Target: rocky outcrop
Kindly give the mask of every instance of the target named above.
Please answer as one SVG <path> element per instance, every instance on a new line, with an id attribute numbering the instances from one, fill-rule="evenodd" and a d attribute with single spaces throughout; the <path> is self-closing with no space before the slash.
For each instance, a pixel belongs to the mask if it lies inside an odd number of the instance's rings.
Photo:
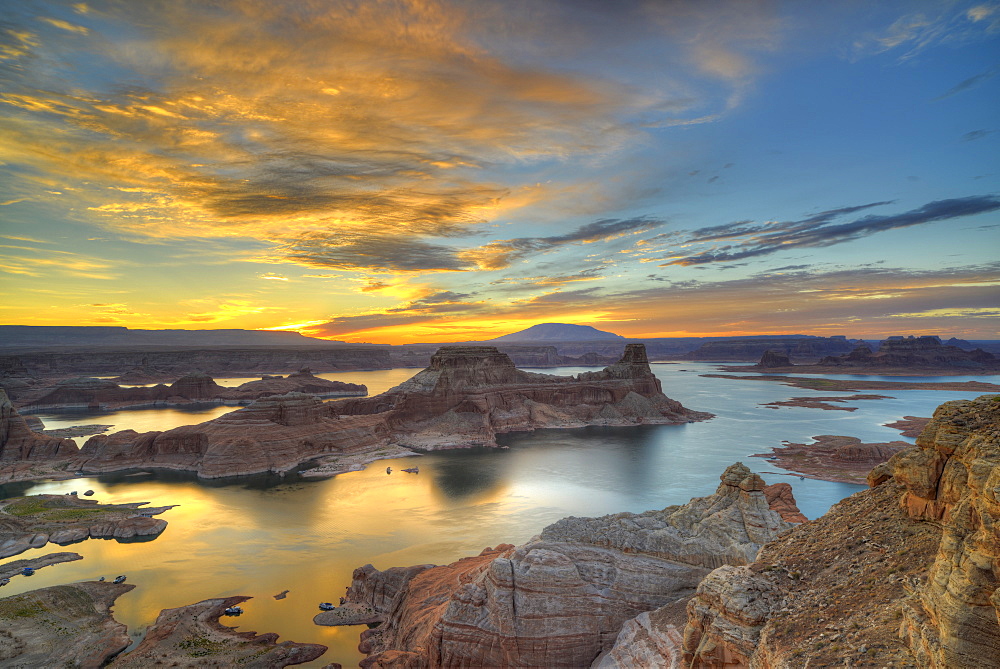
<path id="1" fill-rule="evenodd" d="M 113 619 L 110 609 L 118 597 L 133 589 L 135 585 L 91 582 L 83 582 L 66 585 L 54 586 L 0 599 L 0 667 L 76 667 L 95 669 L 104 666 L 107 661 L 128 646 L 131 640 L 124 625 Z"/>
<path id="2" fill-rule="evenodd" d="M 145 507 L 145 503 L 134 503 L 102 505 L 93 500 L 81 499 L 74 495 L 35 495 L 37 496 L 11 498 L 0 501 L 0 558 L 15 555 L 32 548 L 39 548 L 48 543 L 67 544 L 89 538 L 112 538 L 125 540 L 158 535 L 166 528 L 166 521 L 152 517 L 174 507 Z"/>
<path id="3" fill-rule="evenodd" d="M 141 434 L 130 431 L 91 437 L 83 447 L 78 462 L 82 471 L 97 472 L 136 467 L 156 467 L 193 470 L 203 477 L 216 478 L 262 472 L 284 472 L 310 460 L 322 459 L 336 470 L 336 459 L 381 451 L 396 454 L 401 446 L 429 449 L 477 445 L 496 446 L 496 433 L 539 428 L 686 422 L 708 418 L 710 414 L 690 411 L 662 394 L 659 382 L 651 372 L 642 345 L 630 344 L 620 361 L 600 371 L 564 377 L 518 371 L 507 356 L 491 347 L 445 347 L 435 356 L 431 366 L 390 391 L 374 397 L 325 403 L 310 395 L 295 393 L 262 398 L 243 409 L 201 424 Z"/>
<path id="4" fill-rule="evenodd" d="M 937 336 L 903 337 L 896 336 L 882 341 L 876 353 L 865 345 L 859 346 L 847 355 L 823 357 L 817 366 L 881 369 L 954 369 L 974 371 L 993 370 L 1000 370 L 1000 362 L 992 354 L 979 349 L 968 351 L 953 345 L 943 345 Z"/>
<path id="5" fill-rule="evenodd" d="M 258 381 L 247 382 L 235 388 L 220 386 L 207 373 L 193 372 L 183 376 L 169 386 L 162 384 L 150 387 L 123 387 L 107 379 L 77 378 L 61 382 L 52 389 L 18 403 L 36 410 L 43 408 L 90 407 L 107 409 L 148 406 L 185 404 L 195 402 L 215 402 L 225 404 L 248 404 L 258 398 L 295 392 L 311 394 L 324 397 L 367 396 L 367 388 L 363 385 L 333 381 L 315 377 L 307 367 L 285 378 L 280 376 L 266 376 Z"/>
<path id="6" fill-rule="evenodd" d="M 691 411 L 663 395 L 659 381 L 650 370 L 644 347 L 640 344 L 629 344 L 619 361 L 599 372 L 587 372 L 569 377 L 530 373 L 517 369 L 508 356 L 493 347 L 443 347 L 433 358 L 429 367 L 402 384 L 376 397 L 340 402 L 333 409 L 342 416 L 384 413 L 399 443 L 424 449 L 485 445 L 495 446 L 495 434 L 546 427 L 576 427 L 584 425 L 631 425 L 641 423 L 678 423 L 709 418 L 710 414 Z"/>
<path id="7" fill-rule="evenodd" d="M 918 439 L 916 447 L 894 456 L 889 463 L 893 478 L 906 488 L 899 502 L 910 517 L 940 523 L 944 535 L 925 582 L 921 582 L 903 604 L 903 631 L 920 667 L 971 666 L 983 667 L 1000 665 L 1000 504 L 1000 396 L 983 396 L 976 400 L 953 401 L 941 405 Z"/>
<path id="8" fill-rule="evenodd" d="M 17 560 L 3 563 L 0 567 L 0 579 L 8 579 L 21 574 L 22 570 L 26 567 L 36 570 L 57 564 L 84 559 L 81 554 L 69 552 L 60 552 L 47 554 L 36 558 Z"/>
<path id="9" fill-rule="evenodd" d="M 710 568 L 726 562 L 741 564 L 753 560 L 760 546 L 792 526 L 767 506 L 763 481 L 739 462 L 727 469 L 715 494 L 682 505 L 640 514 L 624 513 L 598 518 L 566 518 L 544 529 L 540 535 L 521 547 L 501 546 L 449 565 L 379 571 L 367 565 L 357 571 L 344 603 L 349 613 L 353 606 L 366 606 L 385 621 L 381 626 L 363 633 L 361 649 L 370 655 L 361 666 L 453 667 L 464 666 L 588 666 L 603 652 L 611 650 L 622 624 L 638 615 L 687 598 Z M 338 624 L 332 615 L 327 624 Z"/>
<path id="10" fill-rule="evenodd" d="M 141 643 L 133 650 L 116 658 L 109 666 L 116 669 L 143 669 L 157 665 L 196 667 L 214 666 L 225 667 L 243 666 L 260 669 L 267 669 L 304 663 L 317 659 L 326 652 L 327 646 L 287 641 L 278 643 L 278 635 L 273 633 L 258 635 L 254 632 L 238 632 L 219 623 L 219 619 L 227 608 L 252 599 L 243 595 L 225 598 L 210 599 L 195 604 L 161 611 L 156 620 L 146 633 Z"/>
<path id="11" fill-rule="evenodd" d="M 763 457 L 778 467 L 817 479 L 847 483 L 864 484 L 871 469 L 887 461 L 896 454 L 911 446 L 908 442 L 900 441 L 877 443 L 864 443 L 856 437 L 836 435 L 817 435 L 812 444 L 804 444 L 787 442 L 765 454 L 756 454 L 751 457 Z"/>
<path id="12" fill-rule="evenodd" d="M 18 413 L 4 391 L 0 388 L 0 463 L 46 460 L 72 457 L 77 451 L 76 444 L 70 439 L 50 437 L 33 431 Z"/>
<path id="13" fill-rule="evenodd" d="M 821 518 L 802 525 L 765 546 L 754 563 L 747 566 L 719 568 L 703 581 L 689 606 L 683 644 L 683 666 L 694 668 L 815 666 L 837 666 L 1000 667 L 999 579 L 1000 539 L 996 524 L 1000 516 L 1000 400 L 988 395 L 978 399 L 949 402 L 940 406 L 916 444 L 874 469 L 868 478 L 874 487 L 844 499 Z"/>
<path id="14" fill-rule="evenodd" d="M 307 460 L 324 456 L 343 455 L 375 450 L 390 444 L 392 435 L 383 415 L 353 417 L 342 421 L 318 398 L 298 392 L 259 399 L 243 409 L 200 424 L 175 428 L 164 432 L 137 433 L 130 431 L 94 436 L 85 443 L 79 457 L 79 467 L 84 471 L 97 472 L 139 467 L 151 467 L 197 471 L 203 478 L 216 478 L 264 472 L 280 472 L 289 470 Z"/>
<path id="15" fill-rule="evenodd" d="M 759 361 L 755 366 L 759 368 L 776 368 L 792 366 L 792 364 L 787 353 L 783 351 L 777 351 L 768 349 L 761 357 Z"/>
<path id="16" fill-rule="evenodd" d="M 765 486 L 763 492 L 767 501 L 769 508 L 779 514 L 784 521 L 791 523 L 802 523 L 808 520 L 801 512 L 797 506 L 793 493 L 791 485 L 784 482 L 774 484 Z"/>

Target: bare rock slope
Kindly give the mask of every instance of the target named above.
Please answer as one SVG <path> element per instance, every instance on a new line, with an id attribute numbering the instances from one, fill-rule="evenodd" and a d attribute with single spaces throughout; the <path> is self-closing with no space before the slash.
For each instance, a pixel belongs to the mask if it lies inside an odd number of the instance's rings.
<path id="1" fill-rule="evenodd" d="M 69 457 L 76 453 L 76 445 L 72 440 L 52 437 L 37 433 L 30 429 L 23 417 L 19 415 L 4 390 L 0 388 L 0 464 L 25 461 L 50 460 Z"/>
<path id="2" fill-rule="evenodd" d="M 128 646 L 130 642 L 125 625 L 118 622 L 111 615 L 110 608 L 119 596 L 133 589 L 134 585 L 90 582 L 50 587 L 0 599 L 0 667 L 78 667 L 93 669 L 104 666 L 105 662 Z"/>
<path id="3" fill-rule="evenodd" d="M 357 570 L 345 601 L 345 614 L 362 613 L 385 623 L 363 634 L 361 650 L 371 654 L 362 664 L 367 667 L 588 666 L 603 652 L 611 649 L 623 623 L 638 615 L 685 599 L 710 568 L 726 562 L 744 564 L 753 559 L 761 546 L 792 526 L 767 505 L 763 481 L 739 462 L 727 469 L 715 494 L 685 504 L 640 514 L 624 513 L 598 518 L 566 518 L 544 529 L 540 535 L 520 547 L 504 545 L 446 566 L 423 565 L 379 571 L 368 565 Z M 319 623 L 331 624 L 350 622 L 333 614 Z"/>
<path id="4" fill-rule="evenodd" d="M 751 565 L 716 569 L 703 581 L 689 606 L 682 651 L 684 667 L 839 667 L 843 666 L 1000 667 L 1000 501 L 1000 402 L 995 395 L 947 403 L 940 406 L 914 446 L 872 470 L 868 482 L 875 487 L 842 500 L 823 517 L 799 527 L 766 545 Z"/>

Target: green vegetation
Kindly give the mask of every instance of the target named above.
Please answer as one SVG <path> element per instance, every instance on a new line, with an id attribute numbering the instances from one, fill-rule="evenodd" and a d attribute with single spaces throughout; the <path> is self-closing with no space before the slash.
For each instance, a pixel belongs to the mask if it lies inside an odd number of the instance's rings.
<path id="1" fill-rule="evenodd" d="M 48 612 L 48 609 L 40 601 L 27 597 L 16 597 L 0 601 L 0 618 L 6 618 L 10 619 L 34 617 Z"/>
<path id="2" fill-rule="evenodd" d="M 187 654 L 192 657 L 202 657 L 226 650 L 226 644 L 223 642 L 214 641 L 203 636 L 191 636 L 179 642 L 178 646 L 183 649 L 191 651 Z"/>

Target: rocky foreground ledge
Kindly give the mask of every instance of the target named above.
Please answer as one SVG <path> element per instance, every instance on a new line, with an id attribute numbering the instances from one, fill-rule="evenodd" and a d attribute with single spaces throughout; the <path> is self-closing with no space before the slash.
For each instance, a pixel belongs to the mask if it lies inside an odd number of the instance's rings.
<path id="1" fill-rule="evenodd" d="M 110 609 L 117 598 L 133 589 L 135 585 L 104 582 L 81 582 L 36 590 L 0 600 L 0 667 L 99 667 L 144 668 L 158 666 L 189 667 L 245 667 L 267 669 L 309 662 L 321 656 L 327 649 L 324 645 L 277 641 L 278 635 L 236 631 L 218 623 L 225 609 L 251 598 L 233 597 L 207 600 L 191 605 L 162 611 L 137 648 L 121 655 L 131 642 L 126 626 L 114 619 Z"/>
<path id="2" fill-rule="evenodd" d="M 984 396 L 977 399 L 948 402 L 940 406 L 913 446 L 873 469 L 868 480 L 873 488 L 844 499 L 822 517 L 796 528 L 765 546 L 751 565 L 720 567 L 703 580 L 689 606 L 680 647 L 676 642 L 678 629 L 667 624 L 649 624 L 638 633 L 620 635 L 615 647 L 625 653 L 660 653 L 667 647 L 674 660 L 661 666 L 708 668 L 736 666 L 767 667 L 879 667 L 892 666 L 989 668 L 1000 665 L 1000 397 Z"/>
<path id="3" fill-rule="evenodd" d="M 685 601 L 712 567 L 722 563 L 745 564 L 753 559 L 762 545 L 794 526 L 769 506 L 763 480 L 739 462 L 727 469 L 715 494 L 685 504 L 640 514 L 624 513 L 596 518 L 566 518 L 544 529 L 540 535 L 522 546 L 501 545 L 447 566 L 422 565 L 378 571 L 369 564 L 357 570 L 341 609 L 317 615 L 316 623 L 332 625 L 379 621 L 384 624 L 363 634 L 360 649 L 369 654 L 363 667 L 500 667 L 504 666 L 587 667 L 601 652 L 610 650 L 624 622 L 644 612 Z M 787 501 L 787 493 L 780 491 L 773 498 Z"/>

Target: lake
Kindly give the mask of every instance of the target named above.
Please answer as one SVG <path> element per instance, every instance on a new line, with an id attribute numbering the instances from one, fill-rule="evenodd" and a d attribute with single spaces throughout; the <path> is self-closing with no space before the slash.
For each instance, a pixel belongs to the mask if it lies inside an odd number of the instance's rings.
<path id="1" fill-rule="evenodd" d="M 851 401 L 857 412 L 761 407 L 760 403 L 812 395 L 838 395 L 785 386 L 772 381 L 705 378 L 698 375 L 717 371 L 715 363 L 652 363 L 666 394 L 690 408 L 717 414 L 711 421 L 675 426 L 595 427 L 503 435 L 498 441 L 509 448 L 441 451 L 414 458 L 375 462 L 366 470 L 317 481 L 265 476 L 226 481 L 206 481 L 178 472 L 130 473 L 0 486 L 0 496 L 92 490 L 101 502 L 149 501 L 152 505 L 180 504 L 160 517 L 170 522 L 162 536 L 141 544 L 89 539 L 65 549 L 50 544 L 12 559 L 29 558 L 60 550 L 78 551 L 85 559 L 45 568 L 32 577 L 17 577 L 0 591 L 3 596 L 66 582 L 125 574 L 137 588 L 119 599 L 113 612 L 138 640 L 160 610 L 219 596 L 250 595 L 243 617 L 223 620 L 244 630 L 279 633 L 281 640 L 324 643 L 331 649 L 311 666 L 335 662 L 354 667 L 363 656 L 355 650 L 362 627 L 322 628 L 311 623 L 321 601 L 337 602 L 350 582 L 353 569 L 369 562 L 380 568 L 424 563 L 447 563 L 500 543 L 523 543 L 551 522 L 568 515 L 587 516 L 660 508 L 714 492 L 723 469 L 739 459 L 771 483 L 788 480 L 804 513 L 812 519 L 861 486 L 800 479 L 748 455 L 767 451 L 785 440 L 802 443 L 819 434 L 851 435 L 867 441 L 902 440 L 897 431 L 882 426 L 905 415 L 928 416 L 943 401 L 975 397 L 981 393 L 906 390 L 877 392 L 892 399 Z M 207 420 L 234 408 L 212 406 L 197 408 L 161 408 L 101 413 L 38 413 L 48 428 L 92 423 L 115 424 L 115 429 L 160 429 Z M 367 384 L 372 395 L 385 390 L 419 371 L 406 369 L 321 375 L 327 378 Z M 573 375 L 588 368 L 532 370 Z M 419 463 L 419 475 L 398 471 Z M 272 596 L 287 589 L 287 599 L 275 600 Z M 996 380 L 986 376 L 961 380 Z"/>

